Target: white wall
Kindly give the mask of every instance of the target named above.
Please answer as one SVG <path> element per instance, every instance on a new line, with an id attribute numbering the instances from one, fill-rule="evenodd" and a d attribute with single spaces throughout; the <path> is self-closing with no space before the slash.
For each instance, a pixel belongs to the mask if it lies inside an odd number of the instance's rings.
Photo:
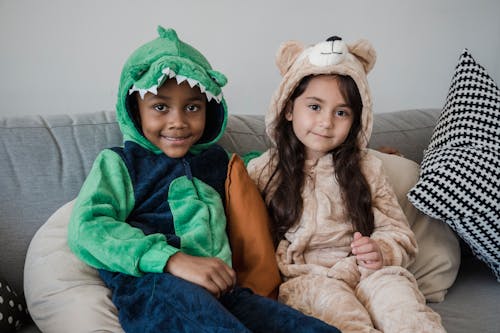
<path id="1" fill-rule="evenodd" d="M 486 68 L 496 81 L 500 83 L 500 0 L 411 0 L 287 1 L 254 0 L 250 1 L 212 0 L 184 0 L 180 1 L 150 0 L 137 1 L 127 0 L 0 0 L 0 116 L 10 115 L 75 113 L 113 109 L 121 67 L 128 56 L 139 45 L 156 37 L 156 26 L 174 27 L 180 37 L 204 53 L 215 68 L 226 74 L 230 80 L 224 91 L 232 113 L 264 114 L 280 78 L 274 63 L 274 55 L 281 41 L 294 39 L 310 44 L 337 34 L 349 42 L 362 38 L 370 39 L 378 53 L 378 61 L 369 77 L 374 97 L 375 112 L 384 112 L 398 109 L 442 106 L 456 61 L 464 48 L 468 48 L 476 59 Z"/>

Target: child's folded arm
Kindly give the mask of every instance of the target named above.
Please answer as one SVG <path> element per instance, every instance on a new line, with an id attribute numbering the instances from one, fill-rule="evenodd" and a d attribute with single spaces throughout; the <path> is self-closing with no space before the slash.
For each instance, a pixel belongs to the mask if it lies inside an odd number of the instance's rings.
<path id="1" fill-rule="evenodd" d="M 145 272 L 162 272 L 168 258 L 180 250 L 167 244 L 165 236 L 158 234 L 145 235 L 140 229 L 131 226 L 125 221 L 135 203 L 133 188 L 127 169 L 122 159 L 114 152 L 110 150 L 104 150 L 97 158 L 78 196 L 74 206 L 68 229 L 68 243 L 73 252 L 83 261 L 93 267 L 138 276 Z"/>

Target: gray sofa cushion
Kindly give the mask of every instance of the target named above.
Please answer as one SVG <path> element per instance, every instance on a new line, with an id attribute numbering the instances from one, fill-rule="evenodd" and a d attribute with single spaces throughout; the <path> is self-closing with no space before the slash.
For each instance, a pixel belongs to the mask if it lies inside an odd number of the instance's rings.
<path id="1" fill-rule="evenodd" d="M 2 243 L 9 241 L 17 243 L 10 246 L 2 246 L 0 261 L 0 274 L 8 280 L 16 290 L 24 290 L 22 286 L 24 259 L 29 242 L 36 231 L 56 209 L 76 196 L 98 152 L 106 147 L 121 144 L 122 139 L 112 112 L 100 112 L 74 116 L 25 117 L 0 119 L 0 189 L 0 235 L 9 235 L 10 239 L 0 239 Z"/>
<path id="2" fill-rule="evenodd" d="M 381 146 L 389 146 L 396 147 L 407 158 L 419 163 L 422 161 L 423 153 L 426 148 L 440 113 L 438 109 L 412 109 L 412 110 L 397 111 L 397 117 L 392 113 L 382 113 L 374 115 L 374 121 L 372 135 L 370 140 L 369 147 L 376 149 Z"/>
<path id="3" fill-rule="evenodd" d="M 453 286 L 450 288 L 444 301 L 440 303 L 429 303 L 430 307 L 436 311 L 441 315 L 444 326 L 448 333 L 463 332 L 499 333 L 500 319 L 499 313 L 500 303 L 500 286 L 496 281 L 492 272 L 488 269 L 486 265 L 470 255 L 462 258 L 461 266 L 456 280 Z"/>

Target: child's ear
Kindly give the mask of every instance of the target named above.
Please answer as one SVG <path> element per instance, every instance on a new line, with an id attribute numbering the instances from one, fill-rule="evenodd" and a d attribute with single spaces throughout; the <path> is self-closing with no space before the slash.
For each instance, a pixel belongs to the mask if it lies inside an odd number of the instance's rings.
<path id="1" fill-rule="evenodd" d="M 373 68 L 376 61 L 376 52 L 375 50 L 369 41 L 363 39 L 348 45 L 349 51 L 358 58 L 358 59 L 363 65 L 366 73 L 368 74 L 371 69 Z"/>
<path id="2" fill-rule="evenodd" d="M 289 41 L 282 44 L 281 45 L 276 55 L 276 64 L 282 76 L 287 72 L 294 62 L 298 56 L 304 49 L 303 45 L 297 41 Z"/>
<path id="3" fill-rule="evenodd" d="M 227 83 L 227 79 L 225 75 L 217 71 L 213 70 L 207 70 L 208 73 L 212 79 L 214 81 L 221 87 L 225 86 Z"/>

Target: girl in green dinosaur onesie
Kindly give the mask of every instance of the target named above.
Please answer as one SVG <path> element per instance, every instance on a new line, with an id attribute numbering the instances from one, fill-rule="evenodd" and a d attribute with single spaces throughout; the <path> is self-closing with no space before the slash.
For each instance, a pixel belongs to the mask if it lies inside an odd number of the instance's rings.
<path id="1" fill-rule="evenodd" d="M 220 88 L 227 83 L 224 75 L 212 69 L 202 54 L 189 45 L 179 40 L 174 30 L 159 28 L 159 38 L 140 47 L 129 58 L 122 71 L 117 107 L 117 118 L 124 137 L 124 146 L 104 150 L 99 154 L 77 198 L 68 230 L 68 243 L 73 252 L 86 263 L 98 269 L 101 277 L 112 292 L 112 299 L 118 310 L 120 322 L 125 332 L 291 332 L 300 327 L 301 332 L 339 332 L 335 328 L 268 298 L 256 295 L 250 290 L 238 286 L 235 273 L 231 266 L 231 251 L 226 233 L 226 223 L 223 204 L 225 179 L 228 169 L 228 154 L 215 142 L 222 136 L 227 120 L 227 107 Z"/>

